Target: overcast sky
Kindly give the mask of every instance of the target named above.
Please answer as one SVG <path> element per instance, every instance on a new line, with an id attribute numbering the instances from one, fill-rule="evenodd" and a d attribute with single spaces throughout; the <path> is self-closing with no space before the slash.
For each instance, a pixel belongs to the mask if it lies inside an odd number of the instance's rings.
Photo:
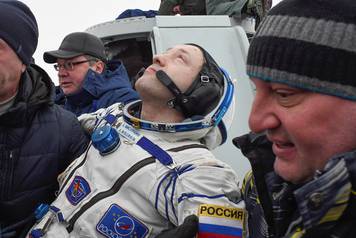
<path id="1" fill-rule="evenodd" d="M 116 17 L 122 12 L 127 9 L 140 8 L 138 9 L 147 10 L 152 9 L 157 10 L 161 0 L 103 0 L 99 1 L 87 0 L 62 0 L 58 1 L 44 0 L 20 0 L 29 6 L 36 17 L 39 28 L 39 41 L 37 49 L 34 56 L 36 63 L 46 70 L 56 84 L 58 84 L 57 75 L 52 65 L 46 63 L 42 60 L 43 52 L 51 50 L 56 50 L 65 36 L 71 32 L 84 31 L 89 27 L 103 22 L 115 20 Z"/>
<path id="2" fill-rule="evenodd" d="M 52 65 L 45 63 L 42 59 L 43 53 L 46 51 L 59 49 L 58 48 L 61 42 L 66 35 L 72 32 L 83 31 L 89 27 L 100 23 L 113 20 L 122 12 L 127 9 L 131 9 L 138 8 L 144 10 L 148 10 L 150 9 L 157 10 L 161 0 L 103 0 L 99 1 L 87 0 L 62 0 L 58 1 L 44 0 L 21 0 L 29 6 L 35 15 L 36 17 L 39 28 L 39 41 L 37 49 L 34 56 L 36 63 L 46 70 L 56 84 L 58 84 L 57 76 Z M 273 0 L 274 4 L 279 0 Z"/>

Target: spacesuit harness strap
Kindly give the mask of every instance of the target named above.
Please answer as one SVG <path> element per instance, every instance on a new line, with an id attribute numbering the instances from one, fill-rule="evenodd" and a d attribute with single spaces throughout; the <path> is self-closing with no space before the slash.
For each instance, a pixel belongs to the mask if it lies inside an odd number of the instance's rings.
<path id="1" fill-rule="evenodd" d="M 162 164 L 171 169 L 174 164 L 174 162 L 170 155 L 164 150 L 155 144 L 150 140 L 146 137 L 140 134 L 139 131 L 134 128 L 130 125 L 125 122 L 122 122 L 117 128 L 118 133 L 123 137 L 130 141 L 131 142 L 136 144 L 146 151 L 159 161 Z"/>
<path id="2" fill-rule="evenodd" d="M 139 131 L 125 121 L 120 120 L 118 119 L 122 117 L 122 113 L 117 114 L 109 112 L 103 119 L 102 117 L 102 122 L 99 121 L 97 125 L 92 134 L 92 139 L 93 145 L 99 152 L 103 156 L 112 153 L 120 147 L 120 137 L 122 137 L 132 144 L 136 144 L 155 158 L 162 164 L 167 167 L 171 169 L 174 162 L 170 155 L 164 150 L 155 144 L 146 137 L 142 135 Z"/>

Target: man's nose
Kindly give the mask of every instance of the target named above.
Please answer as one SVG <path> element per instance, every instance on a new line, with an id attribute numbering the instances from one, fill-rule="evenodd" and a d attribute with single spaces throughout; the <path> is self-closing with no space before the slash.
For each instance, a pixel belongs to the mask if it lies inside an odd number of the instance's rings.
<path id="1" fill-rule="evenodd" d="M 268 130 L 276 128 L 280 125 L 280 121 L 274 107 L 273 100 L 267 96 L 265 95 L 261 95 L 260 96 L 258 92 L 256 92 L 249 118 L 249 126 L 251 130 L 252 131 L 256 133 L 260 133 L 265 131 Z"/>
<path id="2" fill-rule="evenodd" d="M 58 69 L 58 76 L 60 77 L 64 77 L 68 75 L 68 71 L 64 68 L 66 67 L 60 66 Z"/>
<path id="3" fill-rule="evenodd" d="M 153 63 L 161 66 L 165 66 L 167 61 L 167 56 L 163 54 L 156 54 L 158 55 L 154 55 L 153 58 Z"/>

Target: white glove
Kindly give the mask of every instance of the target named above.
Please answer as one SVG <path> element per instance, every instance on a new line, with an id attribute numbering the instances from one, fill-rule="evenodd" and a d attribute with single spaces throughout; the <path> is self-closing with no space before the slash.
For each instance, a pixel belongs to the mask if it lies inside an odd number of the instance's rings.
<path id="1" fill-rule="evenodd" d="M 122 114 L 124 105 L 121 103 L 116 103 L 106 108 L 102 108 L 92 113 L 83 114 L 78 117 L 78 119 L 80 122 L 83 129 L 89 134 L 91 134 L 95 128 L 99 125 L 104 122 L 105 117 L 109 114 L 111 114 L 115 116 Z"/>

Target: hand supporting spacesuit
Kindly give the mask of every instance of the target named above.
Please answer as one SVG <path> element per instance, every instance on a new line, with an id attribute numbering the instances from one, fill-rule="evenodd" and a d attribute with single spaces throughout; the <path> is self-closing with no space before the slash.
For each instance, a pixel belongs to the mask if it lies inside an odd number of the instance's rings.
<path id="1" fill-rule="evenodd" d="M 105 109 L 105 108 L 98 109 L 96 112 L 83 114 L 78 117 L 83 129 L 89 134 L 91 135 L 94 129 L 100 125 L 102 124 L 100 122 L 106 123 L 105 122 L 106 119 L 109 114 L 114 115 L 121 115 L 124 105 L 121 103 L 116 103 L 112 105 Z"/>

